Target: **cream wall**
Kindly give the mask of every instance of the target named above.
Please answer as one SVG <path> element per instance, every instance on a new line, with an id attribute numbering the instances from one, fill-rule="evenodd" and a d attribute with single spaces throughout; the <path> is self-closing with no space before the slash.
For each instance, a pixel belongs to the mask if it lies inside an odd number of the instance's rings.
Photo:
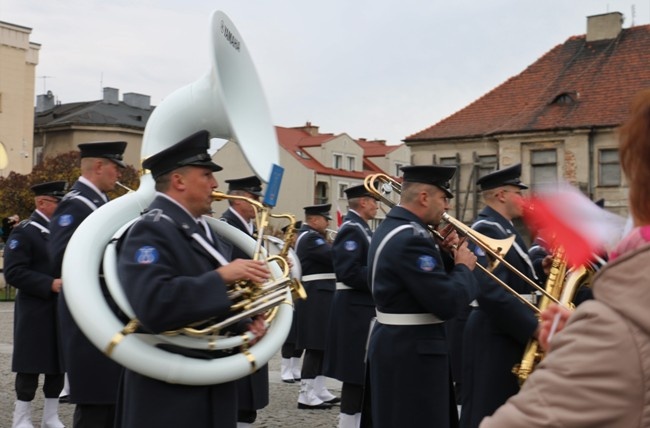
<path id="1" fill-rule="evenodd" d="M 94 127 L 75 127 L 71 128 L 64 128 L 59 131 L 48 129 L 46 133 L 36 133 L 34 136 L 34 146 L 37 148 L 44 147 L 42 154 L 44 158 L 51 157 L 72 151 L 78 151 L 78 145 L 82 143 L 101 141 L 127 141 L 127 146 L 124 156 L 125 162 L 137 169 L 140 169 L 142 159 L 140 159 L 141 146 L 142 142 L 142 130 L 130 130 L 126 128 Z"/>
<path id="2" fill-rule="evenodd" d="M 271 212 L 277 214 L 289 213 L 294 215 L 297 220 L 303 220 L 303 206 L 313 205 L 315 182 L 313 172 L 306 168 L 285 150 L 280 147 L 280 165 L 285 169 L 281 185 L 277 204 Z M 233 178 L 242 178 L 248 176 L 255 175 L 253 171 L 248 165 L 239 146 L 233 142 L 229 142 L 213 156 L 214 161 L 225 169 L 214 174 L 220 184 L 218 190 L 226 192 L 229 185 L 224 181 Z M 214 216 L 218 217 L 228 208 L 227 200 L 213 203 Z M 271 219 L 269 223 L 272 228 L 277 229 L 285 226 L 288 222 L 283 219 Z M 261 177 L 265 180 L 269 178 Z"/>
<path id="3" fill-rule="evenodd" d="M 342 134 L 333 138 L 320 146 L 310 147 L 305 147 L 304 150 L 325 167 L 334 168 L 333 158 L 334 154 L 339 154 L 343 155 L 344 169 L 347 169 L 347 161 L 345 157 L 347 155 L 351 155 L 355 156 L 355 171 L 362 171 L 363 153 L 363 149 L 350 137 L 346 134 Z"/>
<path id="4" fill-rule="evenodd" d="M 326 167 L 334 168 L 334 154 L 342 155 L 342 165 L 344 170 L 349 170 L 347 156 L 353 156 L 355 159 L 355 163 L 353 171 L 361 172 L 363 170 L 362 166 L 363 162 L 363 150 L 359 145 L 359 144 L 346 134 L 342 134 L 327 142 L 322 145 L 321 154 L 322 158 L 318 160 Z"/>
<path id="5" fill-rule="evenodd" d="M 623 176 L 621 186 L 613 187 L 601 186 L 598 181 L 599 167 L 599 150 L 618 148 L 618 142 L 616 132 L 612 128 L 595 130 L 570 130 L 547 133 L 510 134 L 481 139 L 461 139 L 447 142 L 417 143 L 409 145 L 414 165 L 432 164 L 434 158 L 439 162 L 441 158 L 460 156 L 460 178 L 455 191 L 456 197 L 452 200 L 450 213 L 466 222 L 472 222 L 475 212 L 484 207 L 475 184 L 476 177 L 472 176 L 474 164 L 474 156 L 483 156 L 496 155 L 500 169 L 520 162 L 522 162 L 522 181 L 531 185 L 531 151 L 555 148 L 557 155 L 557 179 L 568 182 L 580 189 L 587 195 L 591 194 L 594 201 L 604 197 L 607 210 L 623 216 L 628 216 L 627 194 L 628 190 Z"/>
<path id="6" fill-rule="evenodd" d="M 32 29 L 8 23 L 0 23 L 0 77 L 0 132 L 0 142 L 7 152 L 9 162 L 7 168 L 0 170 L 0 176 L 6 176 L 11 170 L 25 175 L 30 172 L 34 163 L 33 152 L 33 142 L 35 83 L 35 68 L 38 63 L 38 54 L 41 46 L 28 40 Z"/>
<path id="7" fill-rule="evenodd" d="M 401 175 L 397 170 L 397 165 L 405 166 L 411 164 L 411 150 L 405 144 L 396 149 L 384 156 L 378 157 L 368 157 L 368 159 L 388 174 L 388 175 L 395 176 Z"/>

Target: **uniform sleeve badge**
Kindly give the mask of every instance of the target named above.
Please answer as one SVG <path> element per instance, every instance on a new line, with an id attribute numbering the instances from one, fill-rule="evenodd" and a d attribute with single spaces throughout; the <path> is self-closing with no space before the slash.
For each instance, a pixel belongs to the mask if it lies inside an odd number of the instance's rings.
<path id="1" fill-rule="evenodd" d="M 435 258 L 429 255 L 423 255 L 418 258 L 417 264 L 419 269 L 426 272 L 432 272 L 436 265 L 436 261 Z"/>
<path id="2" fill-rule="evenodd" d="M 476 246 L 474 250 L 475 255 L 478 257 L 484 257 L 486 254 L 484 250 L 480 246 Z"/>
<path id="3" fill-rule="evenodd" d="M 315 244 L 318 246 L 325 244 L 325 240 L 321 238 L 317 238 L 315 241 Z"/>
<path id="4" fill-rule="evenodd" d="M 157 249 L 151 246 L 145 246 L 140 248 L 136 252 L 135 257 L 135 261 L 139 264 L 151 264 L 156 263 L 159 259 L 159 254 Z"/>
<path id="5" fill-rule="evenodd" d="M 60 216 L 58 220 L 58 225 L 62 227 L 66 227 L 71 225 L 73 222 L 73 216 L 69 214 L 65 214 L 61 216 Z"/>
<path id="6" fill-rule="evenodd" d="M 8 248 L 11 250 L 15 250 L 19 245 L 19 241 L 15 239 L 11 239 L 8 244 Z"/>
<path id="7" fill-rule="evenodd" d="M 357 242 L 356 242 L 352 240 L 349 240 L 345 242 L 344 245 L 345 250 L 351 252 L 356 251 L 358 247 Z"/>

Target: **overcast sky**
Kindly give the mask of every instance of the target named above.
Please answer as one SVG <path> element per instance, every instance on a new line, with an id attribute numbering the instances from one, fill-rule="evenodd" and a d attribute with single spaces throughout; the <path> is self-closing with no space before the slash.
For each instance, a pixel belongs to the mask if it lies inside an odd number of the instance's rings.
<path id="1" fill-rule="evenodd" d="M 384 139 L 391 145 L 440 121 L 518 73 L 541 56 L 571 36 L 586 33 L 586 16 L 617 11 L 624 13 L 624 27 L 650 24 L 650 0 L 635 1 L 595 0 L 402 0 L 398 1 L 380 0 L 221 0 L 0 0 L 0 20 L 32 28 L 31 41 L 41 45 L 36 84 L 37 95 L 50 89 L 61 103 L 101 99 L 103 86 L 149 95 L 154 106 L 176 89 L 196 80 L 209 69 L 209 18 L 213 10 L 220 9 L 228 15 L 241 34 L 257 68 L 275 126 L 297 127 L 309 121 L 327 133 L 347 133 L 353 138 Z"/>

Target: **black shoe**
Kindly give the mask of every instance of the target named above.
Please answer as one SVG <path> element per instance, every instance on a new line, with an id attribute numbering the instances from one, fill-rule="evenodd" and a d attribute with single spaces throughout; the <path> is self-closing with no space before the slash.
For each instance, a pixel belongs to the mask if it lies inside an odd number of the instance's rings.
<path id="1" fill-rule="evenodd" d="M 59 403 L 61 403 L 66 404 L 70 402 L 69 399 L 69 395 L 59 396 Z"/>
<path id="2" fill-rule="evenodd" d="M 325 403 L 330 403 L 328 404 L 332 405 L 340 403 L 341 399 L 339 397 L 335 397 L 329 400 L 325 401 Z"/>
<path id="3" fill-rule="evenodd" d="M 332 405 L 328 403 L 323 402 L 323 403 L 317 405 L 313 405 L 313 406 L 301 403 L 298 403 L 297 409 L 301 409 L 310 409 L 308 410 L 315 409 L 331 409 Z"/>
<path id="4" fill-rule="evenodd" d="M 292 384 L 295 383 L 294 379 L 282 379 L 283 382 L 286 383 Z"/>
<path id="5" fill-rule="evenodd" d="M 301 381 L 301 378 L 295 378 L 294 376 L 294 381 L 299 382 Z"/>

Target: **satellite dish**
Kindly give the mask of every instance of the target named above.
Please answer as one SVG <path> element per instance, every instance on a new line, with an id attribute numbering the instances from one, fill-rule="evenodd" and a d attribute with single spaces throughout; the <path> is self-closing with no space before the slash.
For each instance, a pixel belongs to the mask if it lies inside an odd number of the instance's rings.
<path id="1" fill-rule="evenodd" d="M 4 169 L 7 167 L 8 163 L 8 155 L 3 143 L 0 142 L 0 169 Z"/>

